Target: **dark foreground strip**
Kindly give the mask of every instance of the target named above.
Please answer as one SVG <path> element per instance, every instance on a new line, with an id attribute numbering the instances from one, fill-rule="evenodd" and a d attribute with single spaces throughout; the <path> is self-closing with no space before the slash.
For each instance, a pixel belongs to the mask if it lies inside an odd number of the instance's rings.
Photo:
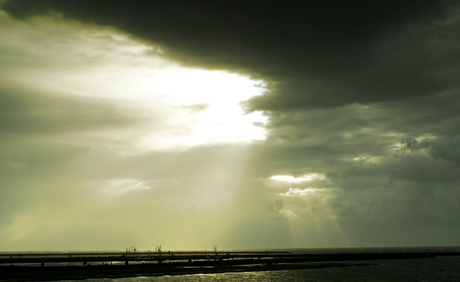
<path id="1" fill-rule="evenodd" d="M 290 263 L 268 264 L 220 265 L 208 265 L 210 266 L 188 264 L 190 265 L 181 265 L 165 264 L 160 265 L 156 264 L 132 265 L 125 266 L 123 265 L 74 266 L 52 266 L 48 267 L 4 266 L 0 267 L 0 281 L 28 281 L 32 280 L 39 281 L 72 280 L 95 278 L 119 278 L 124 277 L 147 276 L 175 275 L 235 272 L 271 271 L 276 270 L 311 269 L 316 268 L 339 267 L 362 266 L 369 266 L 370 264 L 354 263 L 346 263 L 322 262 L 320 263 Z"/>

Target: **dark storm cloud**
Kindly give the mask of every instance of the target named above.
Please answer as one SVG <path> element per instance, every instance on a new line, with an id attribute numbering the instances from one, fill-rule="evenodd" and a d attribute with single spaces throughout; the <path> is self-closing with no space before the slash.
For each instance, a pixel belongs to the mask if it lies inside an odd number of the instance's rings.
<path id="1" fill-rule="evenodd" d="M 437 140 L 430 149 L 429 153 L 433 158 L 438 159 L 442 159 L 454 162 L 458 165 L 460 164 L 460 136 L 453 137 L 448 137 Z"/>
<path id="2" fill-rule="evenodd" d="M 340 164 L 347 165 L 345 160 L 360 157 L 366 158 L 393 155 L 397 151 L 415 151 L 429 148 L 432 156 L 438 158 L 442 156 L 447 158 L 447 150 L 452 157 L 456 149 L 451 149 L 455 144 L 460 127 L 458 110 L 459 104 L 458 94 L 454 91 L 427 97 L 406 99 L 406 101 L 378 103 L 368 106 L 354 104 L 332 109 L 319 109 L 304 111 L 275 112 L 270 115 L 268 138 L 264 152 L 261 156 L 273 159 L 265 163 L 275 166 L 279 163 L 281 167 L 285 165 L 299 168 L 303 166 L 312 167 L 331 166 Z M 402 146 L 396 149 L 395 145 Z"/>
<path id="3" fill-rule="evenodd" d="M 332 179 L 339 178 L 344 181 L 349 181 L 355 185 L 339 185 L 342 187 L 350 187 L 354 189 L 359 189 L 369 187 L 369 183 L 360 187 L 356 183 L 357 179 L 363 180 L 368 178 L 374 182 L 374 186 L 380 186 L 379 181 L 374 181 L 382 176 L 388 184 L 395 180 L 400 180 L 415 183 L 433 183 L 458 182 L 459 178 L 459 171 L 457 167 L 446 161 L 440 160 L 435 160 L 429 156 L 413 155 L 400 156 L 390 157 L 377 164 L 359 162 L 350 165 L 339 174 L 331 173 L 327 175 Z"/>
<path id="4" fill-rule="evenodd" d="M 458 50 L 454 48 L 442 51 L 428 49 L 424 43 L 413 45 L 423 31 L 423 24 L 444 17 L 445 11 L 458 1 L 310 1 L 299 2 L 257 1 L 132 1 L 96 1 L 10 0 L 3 8 L 14 16 L 25 17 L 39 13 L 57 12 L 84 21 L 114 26 L 138 36 L 168 46 L 170 55 L 178 57 L 185 63 L 216 68 L 232 69 L 265 78 L 269 82 L 267 95 L 254 98 L 247 105 L 249 109 L 278 110 L 301 108 L 331 107 L 355 102 L 368 103 L 397 100 L 407 96 L 419 96 L 430 95 L 457 85 L 451 78 L 439 75 L 453 69 L 459 57 Z M 397 35 L 404 32 L 407 24 L 420 24 L 414 34 L 399 40 Z M 392 38 L 389 44 L 382 39 Z"/>

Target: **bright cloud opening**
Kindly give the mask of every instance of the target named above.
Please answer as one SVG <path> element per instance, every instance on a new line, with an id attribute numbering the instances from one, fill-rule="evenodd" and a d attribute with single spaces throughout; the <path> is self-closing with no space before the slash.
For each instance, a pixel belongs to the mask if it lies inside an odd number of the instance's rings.
<path id="1" fill-rule="evenodd" d="M 295 183 L 299 183 L 306 182 L 318 179 L 321 180 L 325 179 L 325 175 L 324 174 L 314 173 L 310 173 L 312 174 L 308 174 L 298 177 L 294 177 L 290 175 L 279 175 L 271 176 L 270 179 L 275 181 L 282 182 Z"/>
<path id="2" fill-rule="evenodd" d="M 137 126 L 126 128 L 116 128 L 97 133 L 97 137 L 116 142 L 119 146 L 117 150 L 139 151 L 173 149 L 211 143 L 249 142 L 266 139 L 264 125 L 268 119 L 259 112 L 245 114 L 240 103 L 264 92 L 264 82 L 241 74 L 184 67 L 166 56 L 162 47 L 136 39 L 115 29 L 80 23 L 60 18 L 46 17 L 35 17 L 26 22 L 17 21 L 2 12 L 0 20 L 10 24 L 0 26 L 0 47 L 3 51 L 0 57 L 0 63 L 8 66 L 8 72 L 0 71 L 3 85 L 7 85 L 12 89 L 26 89 L 58 96 L 64 95 L 90 99 L 99 99 L 117 107 L 119 111 L 140 121 Z M 85 143 L 94 146 L 94 132 L 85 132 L 63 141 Z"/>

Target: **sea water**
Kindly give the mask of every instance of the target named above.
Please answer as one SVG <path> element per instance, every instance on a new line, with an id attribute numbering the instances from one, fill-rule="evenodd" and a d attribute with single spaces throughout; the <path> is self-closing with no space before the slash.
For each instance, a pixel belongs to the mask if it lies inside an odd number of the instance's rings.
<path id="1" fill-rule="evenodd" d="M 94 282 L 98 281 L 113 282 L 167 282 L 190 281 L 210 282 L 213 281 L 276 281 L 280 282 L 289 281 L 399 281 L 460 281 L 460 256 L 440 256 L 436 258 L 414 259 L 376 260 L 354 261 L 345 262 L 352 265 L 356 263 L 356 266 L 346 267 L 331 267 L 312 269 L 288 270 L 249 272 L 234 272 L 210 274 L 196 274 L 184 275 L 146 276 L 123 278 L 86 279 L 85 282 Z M 374 248 L 320 249 L 286 249 L 292 253 L 330 254 L 347 253 L 362 253 L 367 252 L 371 253 L 380 252 L 384 253 L 391 252 L 435 252 L 460 251 L 460 247 L 425 247 L 421 248 Z M 68 281 L 83 281 L 81 280 L 65 280 Z M 369 266 L 361 266 L 366 263 Z"/>

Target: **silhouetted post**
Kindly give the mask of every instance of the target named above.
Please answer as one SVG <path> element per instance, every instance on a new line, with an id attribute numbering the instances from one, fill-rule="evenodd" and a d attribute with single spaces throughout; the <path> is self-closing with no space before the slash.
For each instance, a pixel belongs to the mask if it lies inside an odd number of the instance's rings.
<path id="1" fill-rule="evenodd" d="M 162 245 L 157 245 L 157 248 L 156 248 L 159 254 L 159 258 L 158 263 L 161 264 L 162 257 L 161 246 Z"/>

